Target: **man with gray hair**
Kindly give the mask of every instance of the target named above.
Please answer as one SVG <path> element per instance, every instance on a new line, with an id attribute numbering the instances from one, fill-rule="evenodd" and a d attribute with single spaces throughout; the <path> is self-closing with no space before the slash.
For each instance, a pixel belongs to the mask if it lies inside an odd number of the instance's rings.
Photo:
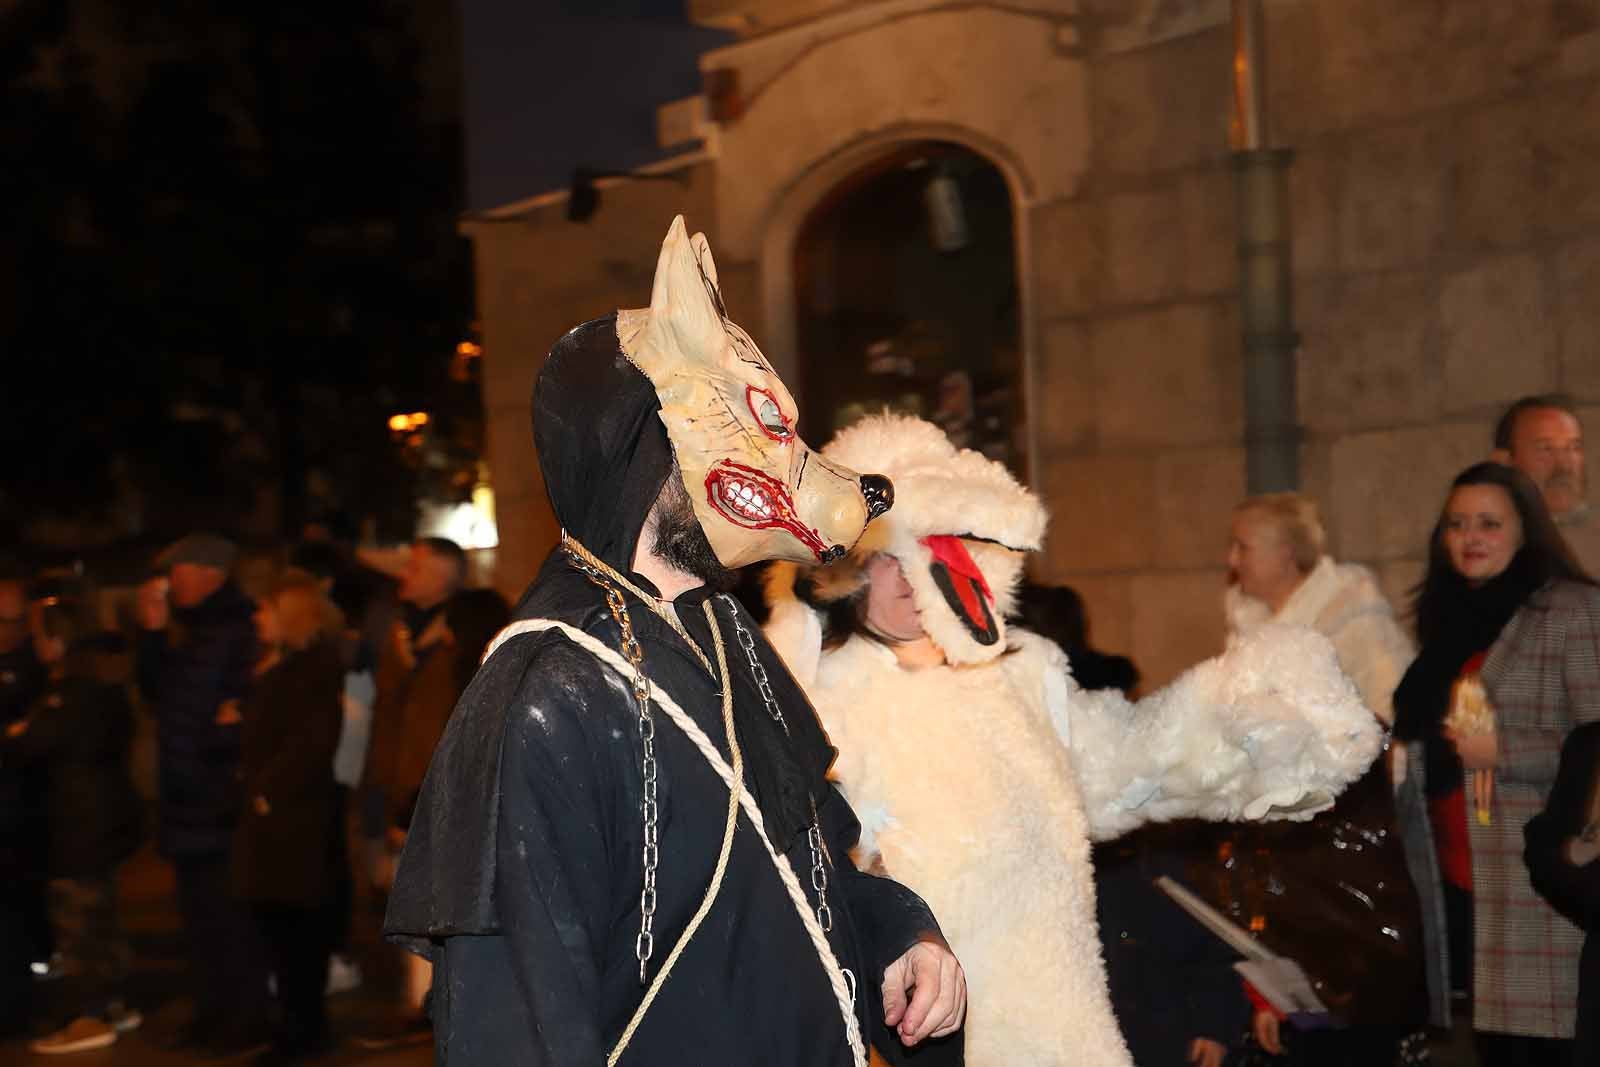
<path id="1" fill-rule="evenodd" d="M 1586 498 L 1587 487 L 1582 425 L 1575 402 L 1566 394 L 1543 394 L 1523 397 L 1512 404 L 1497 422 L 1491 459 L 1523 471 L 1539 486 L 1548 509 L 1578 560 L 1591 575 L 1600 569 L 1600 517 Z"/>

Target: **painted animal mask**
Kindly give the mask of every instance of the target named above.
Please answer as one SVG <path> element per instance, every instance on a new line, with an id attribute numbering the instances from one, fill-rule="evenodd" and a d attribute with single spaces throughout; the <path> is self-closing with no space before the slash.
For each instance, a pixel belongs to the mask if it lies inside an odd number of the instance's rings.
<path id="1" fill-rule="evenodd" d="M 826 564 L 844 556 L 860 538 L 869 521 L 890 508 L 894 489 L 886 477 L 856 473 L 813 452 L 793 431 L 799 414 L 791 395 L 748 334 L 727 317 L 711 252 L 703 233 L 688 237 L 681 215 L 670 226 L 658 262 L 649 309 L 618 311 L 617 334 L 624 352 L 655 386 L 664 424 L 698 520 L 720 562 L 731 569 L 767 559 Z"/>
<path id="2" fill-rule="evenodd" d="M 817 599 L 830 602 L 855 593 L 865 582 L 864 562 L 874 553 L 888 553 L 900 563 L 924 629 L 952 663 L 976 663 L 995 658 L 1005 650 L 1005 617 L 1012 609 L 1026 553 L 1040 548 L 1048 517 L 1042 505 L 1003 465 L 969 449 L 957 449 L 939 427 L 917 418 L 886 414 L 865 417 L 839 433 L 823 453 L 838 463 L 861 462 L 867 457 L 894 479 L 898 500 L 893 514 L 873 526 L 855 547 L 848 564 L 811 574 Z"/>

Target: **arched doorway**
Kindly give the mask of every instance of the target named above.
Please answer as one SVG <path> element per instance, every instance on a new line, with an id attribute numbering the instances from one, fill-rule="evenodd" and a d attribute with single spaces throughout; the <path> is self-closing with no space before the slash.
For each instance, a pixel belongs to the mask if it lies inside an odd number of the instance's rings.
<path id="1" fill-rule="evenodd" d="M 802 397 L 802 432 L 821 443 L 860 416 L 886 407 L 931 419 L 943 426 L 956 442 L 1007 462 L 1019 475 L 1026 473 L 1022 350 L 1011 191 L 1002 172 L 978 153 L 949 142 L 928 140 L 902 144 L 841 180 L 805 217 L 794 244 L 795 326 Z"/>

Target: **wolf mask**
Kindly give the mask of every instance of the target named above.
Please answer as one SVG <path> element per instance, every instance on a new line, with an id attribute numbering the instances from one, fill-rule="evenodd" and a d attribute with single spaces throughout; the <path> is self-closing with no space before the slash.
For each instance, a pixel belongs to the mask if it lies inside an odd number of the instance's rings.
<path id="1" fill-rule="evenodd" d="M 826 564 L 844 556 L 859 539 L 870 520 L 888 510 L 894 497 L 891 482 L 878 475 L 860 475 L 813 452 L 793 431 L 798 417 L 795 401 L 749 335 L 727 317 L 711 252 L 703 233 L 688 237 L 681 215 L 673 220 L 660 252 L 649 309 L 618 311 L 616 330 L 624 354 L 654 385 L 660 404 L 660 414 L 699 523 L 722 565 L 731 569 L 767 559 Z"/>

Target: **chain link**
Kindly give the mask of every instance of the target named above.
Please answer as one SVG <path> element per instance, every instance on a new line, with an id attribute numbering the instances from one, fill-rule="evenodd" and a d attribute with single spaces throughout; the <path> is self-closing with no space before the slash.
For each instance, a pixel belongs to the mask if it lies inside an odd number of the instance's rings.
<path id="1" fill-rule="evenodd" d="M 758 688 L 768 713 L 783 729 L 787 736 L 789 729 L 771 688 L 769 678 L 755 651 L 755 643 L 753 637 L 740 620 L 731 598 L 722 593 L 721 597 L 729 604 L 738 642 L 745 653 Z"/>
<path id="2" fill-rule="evenodd" d="M 642 802 L 643 836 L 642 851 L 643 881 L 640 898 L 641 924 L 635 947 L 641 985 L 648 981 L 648 964 L 654 949 L 653 923 L 658 903 L 659 830 L 658 767 L 655 752 L 656 725 L 651 707 L 651 686 L 644 670 L 643 653 L 635 635 L 622 591 L 603 573 L 574 552 L 569 551 L 569 559 L 576 568 L 603 591 L 608 609 L 619 628 L 623 653 L 634 668 L 632 692 L 635 701 L 642 744 Z"/>
<path id="3" fill-rule="evenodd" d="M 640 898 L 641 924 L 635 947 L 641 985 L 648 982 L 648 965 L 654 950 L 653 922 L 658 902 L 659 833 L 658 768 L 655 751 L 656 724 L 651 709 L 651 684 L 644 670 L 642 649 L 637 641 L 621 588 L 582 555 L 566 545 L 571 564 L 603 591 L 609 612 L 619 627 L 622 651 L 634 668 L 632 691 L 636 706 L 642 745 L 643 881 Z M 833 916 L 828 901 L 828 854 L 822 834 L 814 795 L 810 800 L 812 820 L 806 834 L 812 862 L 811 883 L 816 899 L 815 913 L 820 927 L 826 933 L 833 931 Z M 738 642 L 745 653 L 768 715 L 789 735 L 789 728 L 770 685 L 770 680 L 755 651 L 755 640 L 740 618 L 736 603 L 726 594 L 721 594 L 733 621 Z M 852 1001 L 855 996 L 854 975 L 846 970 Z M 731 685 L 731 679 L 724 678 L 723 685 Z"/>
<path id="4" fill-rule="evenodd" d="M 815 911 L 818 922 L 824 932 L 832 932 L 833 918 L 827 895 L 828 881 L 827 850 L 822 834 L 814 795 L 810 800 L 812 820 L 807 830 L 807 840 L 811 855 L 811 883 L 816 899 Z M 726 594 L 721 594 L 729 609 L 734 625 L 737 639 L 746 656 L 769 715 L 788 735 L 789 729 L 772 691 L 767 673 L 756 655 L 754 639 L 740 619 L 736 603 Z"/>

